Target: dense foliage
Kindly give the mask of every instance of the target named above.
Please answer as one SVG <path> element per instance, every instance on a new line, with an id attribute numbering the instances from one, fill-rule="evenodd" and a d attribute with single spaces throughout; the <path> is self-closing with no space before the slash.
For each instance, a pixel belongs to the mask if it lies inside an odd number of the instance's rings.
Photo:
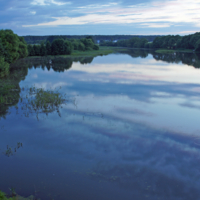
<path id="1" fill-rule="evenodd" d="M 12 30 L 0 30 L 0 77 L 6 76 L 9 72 L 9 64 L 12 63 L 17 60 L 17 59 L 26 57 L 28 54 L 27 46 L 25 40 L 24 42 L 24 38 L 19 36 L 16 34 L 14 34 Z"/>
<path id="2" fill-rule="evenodd" d="M 52 43 L 48 40 L 45 45 L 43 42 L 39 45 L 30 45 L 29 43 L 28 48 L 29 56 L 36 56 L 55 55 L 69 55 L 71 54 L 73 50 L 83 51 L 92 50 L 98 50 L 99 48 L 99 46 L 95 44 L 93 38 L 91 37 L 86 37 L 88 38 L 83 38 L 79 40 L 73 39 L 69 40 L 65 40 L 61 38 L 58 38 L 52 41 Z"/>
<path id="3" fill-rule="evenodd" d="M 26 42 L 25 42 L 23 37 L 21 37 L 16 34 L 14 34 L 12 30 L 0 30 L 0 50 L 1 54 L 4 58 L 6 63 L 11 63 L 20 58 L 26 57 L 28 54 Z"/>
<path id="4" fill-rule="evenodd" d="M 153 42 L 153 48 L 157 48 L 174 49 L 191 49 L 196 51 L 200 51 L 200 32 L 197 32 L 197 33 L 185 36 L 182 36 L 182 37 L 178 35 L 174 36 L 175 35 L 170 35 L 159 37 L 156 38 Z"/>
<path id="5" fill-rule="evenodd" d="M 147 49 L 147 46 L 144 45 L 151 44 L 147 39 L 143 38 L 135 37 L 130 38 L 132 39 L 124 40 L 119 40 L 116 42 L 109 41 L 105 41 L 101 42 L 101 44 L 99 45 L 104 46 L 115 46 L 122 47 L 137 48 L 144 48 L 146 47 Z"/>
<path id="6" fill-rule="evenodd" d="M 104 41 L 99 45 L 104 46 L 117 46 L 121 47 L 138 48 L 151 48 L 160 49 L 158 48 L 167 49 L 189 49 L 197 51 L 200 51 L 200 32 L 197 32 L 197 33 L 185 36 L 175 35 L 159 36 L 155 38 L 153 42 L 149 42 L 147 39 L 136 37 L 126 40 L 118 40 L 117 42 L 109 41 Z"/>
<path id="7" fill-rule="evenodd" d="M 49 41 L 51 44 L 55 39 L 60 38 L 66 40 L 66 39 L 70 40 L 73 39 L 78 40 L 89 37 L 92 37 L 95 42 L 96 43 L 100 41 L 105 41 L 105 40 L 109 41 L 122 40 L 127 40 L 132 38 L 133 36 L 134 35 L 94 35 L 90 36 L 84 35 L 54 35 L 50 36 L 24 36 L 24 38 L 28 45 L 29 44 L 39 44 L 42 42 Z M 153 41 L 158 35 L 147 35 L 149 36 L 141 35 L 135 35 L 134 37 L 136 37 L 146 39 L 149 41 Z"/>

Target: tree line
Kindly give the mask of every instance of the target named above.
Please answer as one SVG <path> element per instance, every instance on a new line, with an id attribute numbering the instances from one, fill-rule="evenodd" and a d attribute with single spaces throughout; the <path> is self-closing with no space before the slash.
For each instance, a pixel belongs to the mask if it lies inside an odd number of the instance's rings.
<path id="1" fill-rule="evenodd" d="M 49 39 L 46 43 L 42 42 L 41 44 L 37 45 L 27 45 L 23 37 L 21 37 L 16 34 L 14 34 L 12 30 L 11 30 L 5 29 L 7 30 L 0 30 L 0 78 L 1 78 L 8 75 L 9 74 L 10 64 L 21 58 L 24 58 L 28 56 L 35 56 L 58 55 L 69 55 L 71 54 L 73 50 L 84 51 L 89 51 L 98 50 L 99 46 L 95 44 L 94 40 L 91 36 L 85 37 L 87 38 L 75 39 L 71 39 L 71 40 L 60 38 L 56 38 L 56 40 L 53 36 L 53 41 L 51 43 L 49 40 L 52 39 L 51 36 Z"/>
<path id="2" fill-rule="evenodd" d="M 27 44 L 26 43 L 24 40 L 24 38 L 19 36 L 16 34 L 14 34 L 12 30 L 0 30 L 0 78 L 5 76 L 8 75 L 9 71 L 9 64 L 14 62 L 15 61 L 20 58 L 24 58 L 24 57 L 28 56 Z"/>
<path id="3" fill-rule="evenodd" d="M 104 46 L 116 46 L 120 47 L 139 48 L 148 48 L 157 49 L 161 48 L 166 49 L 189 49 L 197 51 L 200 51 L 200 32 L 197 32 L 197 33 L 184 36 L 176 35 L 159 36 L 154 39 L 153 42 L 149 42 L 147 39 L 143 38 L 134 37 L 130 39 L 126 40 L 120 40 L 116 42 L 110 41 L 104 41 L 99 45 Z"/>
<path id="4" fill-rule="evenodd" d="M 150 48 L 151 45 L 152 47 L 152 43 L 147 40 L 146 38 L 132 37 L 131 39 L 125 40 L 118 40 L 117 42 L 109 41 L 104 41 L 100 43 L 100 46 L 111 46 L 120 47 L 137 48 Z"/>
<path id="5" fill-rule="evenodd" d="M 64 40 L 63 38 L 59 38 L 52 40 L 54 41 L 50 40 L 53 38 L 49 38 L 46 43 L 42 42 L 41 44 L 35 45 L 37 44 L 31 45 L 29 43 L 28 48 L 29 56 L 37 56 L 56 55 L 70 55 L 74 49 L 75 50 L 82 51 L 86 51 L 91 50 L 89 51 L 95 50 L 99 50 L 99 46 L 95 44 L 92 37 L 88 36 L 87 38 L 78 39 Z"/>
<path id="6" fill-rule="evenodd" d="M 169 35 L 155 38 L 155 39 L 153 42 L 153 48 L 157 48 L 174 49 L 189 49 L 197 51 L 200 51 L 200 32 L 196 32 L 195 34 L 186 35 L 186 36 L 173 35 Z"/>
<path id="7" fill-rule="evenodd" d="M 66 40 L 66 39 L 69 40 L 74 39 L 78 40 L 89 37 L 87 36 L 89 35 L 53 35 L 49 36 L 23 36 L 27 44 L 39 44 L 43 42 L 49 41 L 51 44 L 55 39 L 60 38 Z M 127 40 L 132 38 L 133 36 L 134 35 L 93 35 L 89 36 L 92 37 L 96 43 L 100 41 L 110 41 L 123 40 Z M 152 41 L 159 35 L 135 35 L 134 37 L 143 38 L 147 39 L 148 41 Z"/>

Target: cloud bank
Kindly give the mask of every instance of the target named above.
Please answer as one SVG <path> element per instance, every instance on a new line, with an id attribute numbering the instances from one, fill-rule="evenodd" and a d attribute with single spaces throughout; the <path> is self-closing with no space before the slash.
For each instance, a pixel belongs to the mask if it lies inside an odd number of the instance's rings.
<path id="1" fill-rule="evenodd" d="M 6 3 L 2 3 L 0 24 L 2 27 L 19 29 L 20 30 L 36 30 L 43 29 L 48 27 L 48 31 L 57 27 L 58 33 L 64 30 L 68 30 L 74 26 L 74 34 L 78 34 L 76 29 L 79 27 L 86 32 L 92 32 L 98 25 L 97 33 L 98 35 L 98 29 L 103 30 L 104 28 L 105 34 L 112 34 L 111 28 L 117 34 L 116 30 L 120 31 L 120 27 L 127 27 L 123 29 L 124 34 L 136 34 L 143 31 L 145 34 L 152 33 L 168 34 L 169 32 L 172 34 L 186 34 L 198 31 L 200 26 L 199 18 L 200 0 L 193 1 L 185 0 L 166 0 L 162 2 L 155 0 L 144 0 L 140 2 L 136 0 L 130 3 L 125 0 L 119 2 L 117 1 L 106 1 L 102 0 L 101 2 L 88 0 L 83 2 L 78 0 L 71 1 L 55 0 L 33 0 L 29 1 L 19 0 L 15 1 L 11 0 Z"/>

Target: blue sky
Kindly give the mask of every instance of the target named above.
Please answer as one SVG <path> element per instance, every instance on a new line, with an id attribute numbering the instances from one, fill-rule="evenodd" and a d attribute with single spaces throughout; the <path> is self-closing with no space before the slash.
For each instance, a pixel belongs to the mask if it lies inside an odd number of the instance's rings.
<path id="1" fill-rule="evenodd" d="M 200 0 L 162 0 L 164 1 L 156 0 L 103 0 L 99 1 L 91 0 L 84 0 L 86 1 L 77 0 L 0 0 L 0 29 L 11 29 L 16 33 L 20 35 L 80 35 L 84 34 L 91 35 L 97 34 L 106 35 L 120 34 L 139 35 L 175 34 L 186 35 L 200 31 L 200 17 L 199 13 L 200 7 Z"/>

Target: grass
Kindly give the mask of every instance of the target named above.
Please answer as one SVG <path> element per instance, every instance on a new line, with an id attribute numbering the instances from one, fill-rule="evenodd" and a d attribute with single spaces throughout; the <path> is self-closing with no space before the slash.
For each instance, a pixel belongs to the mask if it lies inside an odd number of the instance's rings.
<path id="1" fill-rule="evenodd" d="M 51 112 L 57 108 L 65 101 L 61 94 L 58 92 L 51 91 L 49 90 L 45 91 L 45 90 L 41 88 L 42 89 L 36 89 L 33 87 L 34 88 L 30 88 L 30 94 L 35 94 L 35 99 L 31 101 L 31 104 L 34 110 L 40 110 L 44 112 Z"/>
<path id="2" fill-rule="evenodd" d="M 58 115 L 61 116 L 59 110 L 61 106 L 65 101 L 70 102 L 70 99 L 66 100 L 62 94 L 57 90 L 56 91 L 52 90 L 45 90 L 42 88 L 36 89 L 38 88 L 33 87 L 27 88 L 18 88 L 17 85 L 13 85 L 9 82 L 5 82 L 1 81 L 0 84 L 0 117 L 6 115 L 8 108 L 12 106 L 15 106 L 17 114 L 21 110 L 26 117 L 28 117 L 30 113 L 36 113 L 37 115 L 37 120 L 38 118 L 38 114 L 41 113 L 45 113 L 46 115 L 54 111 L 57 111 Z M 12 151 L 9 147 L 5 153 L 5 154 L 9 156 L 12 155 Z"/>
<path id="3" fill-rule="evenodd" d="M 105 47 L 100 47 L 100 49 L 99 50 L 85 51 L 76 51 L 78 50 L 73 51 L 71 55 L 67 55 L 70 57 L 70 56 L 75 57 L 80 56 L 78 57 L 82 56 L 87 57 L 87 56 L 89 57 L 93 57 L 98 56 L 107 55 L 114 52 L 113 48 Z"/>
<path id="4" fill-rule="evenodd" d="M 14 188 L 11 188 L 10 191 L 11 194 L 9 195 L 6 194 L 0 190 L 0 200 L 32 200 L 37 199 L 35 197 L 31 195 L 30 197 L 25 198 L 16 194 Z"/>
<path id="5" fill-rule="evenodd" d="M 0 120 L 2 116 L 4 118 L 5 118 L 7 113 L 9 113 L 9 108 L 14 106 L 16 110 L 16 114 L 21 114 L 26 116 L 24 117 L 29 117 L 29 114 L 34 113 L 37 115 L 37 120 L 38 118 L 38 114 L 43 113 L 47 114 L 57 110 L 57 113 L 60 117 L 60 107 L 66 102 L 74 103 L 72 99 L 66 99 L 64 98 L 65 96 L 61 94 L 58 90 L 45 90 L 41 88 L 37 89 L 34 87 L 20 88 L 19 86 L 19 82 L 24 79 L 24 78 L 27 74 L 28 70 L 28 68 L 22 68 L 18 70 L 13 70 L 9 75 L 8 77 L 1 79 L 0 80 Z M 8 150 L 6 154 L 7 155 L 11 155 L 11 149 L 6 149 Z"/>
<path id="6" fill-rule="evenodd" d="M 16 153 L 18 149 L 22 147 L 24 145 L 22 143 L 18 142 L 16 147 L 14 147 L 14 151 L 13 153 L 13 149 L 7 145 L 7 150 L 2 153 L 8 157 L 12 156 L 14 152 Z"/>
<path id="7" fill-rule="evenodd" d="M 178 49 L 174 50 L 164 49 L 159 49 L 155 51 L 156 53 L 169 54 L 176 52 L 182 52 L 189 53 L 193 53 L 194 51 L 190 49 Z M 194 52 L 197 53 L 199 52 Z"/>
<path id="8" fill-rule="evenodd" d="M 169 50 L 162 49 L 154 51 L 157 53 L 166 54 L 171 54 L 175 52 L 174 50 Z"/>
<path id="9" fill-rule="evenodd" d="M 39 119 L 39 114 L 44 114 L 49 115 L 47 114 L 54 112 L 55 110 L 60 117 L 61 117 L 60 108 L 62 108 L 62 105 L 70 102 L 74 104 L 75 104 L 75 100 L 73 99 L 66 99 L 66 96 L 61 94 L 58 90 L 45 90 L 42 88 L 36 89 L 38 88 L 33 87 L 29 88 L 22 88 L 22 92 L 20 96 L 21 96 L 19 102 L 17 106 L 15 106 L 16 110 L 16 114 L 19 114 L 19 112 L 23 112 L 24 117 L 29 117 L 30 114 L 36 114 L 36 117 L 38 121 Z"/>
<path id="10" fill-rule="evenodd" d="M 193 53 L 194 51 L 190 49 L 177 49 L 174 51 L 179 52 L 184 52 L 189 53 Z M 195 53 L 199 53 L 197 52 L 195 51 Z"/>
<path id="11" fill-rule="evenodd" d="M 50 55 L 46 56 L 49 58 L 62 57 L 66 58 L 65 57 L 92 57 L 107 55 L 112 53 L 115 52 L 116 48 L 117 47 L 102 47 L 100 46 L 99 50 L 95 50 L 81 51 L 75 50 L 71 53 L 73 54 L 67 55 L 59 55 L 53 56 L 55 55 Z M 39 58 L 42 56 L 30 56 L 32 57 L 27 57 L 30 58 Z"/>

